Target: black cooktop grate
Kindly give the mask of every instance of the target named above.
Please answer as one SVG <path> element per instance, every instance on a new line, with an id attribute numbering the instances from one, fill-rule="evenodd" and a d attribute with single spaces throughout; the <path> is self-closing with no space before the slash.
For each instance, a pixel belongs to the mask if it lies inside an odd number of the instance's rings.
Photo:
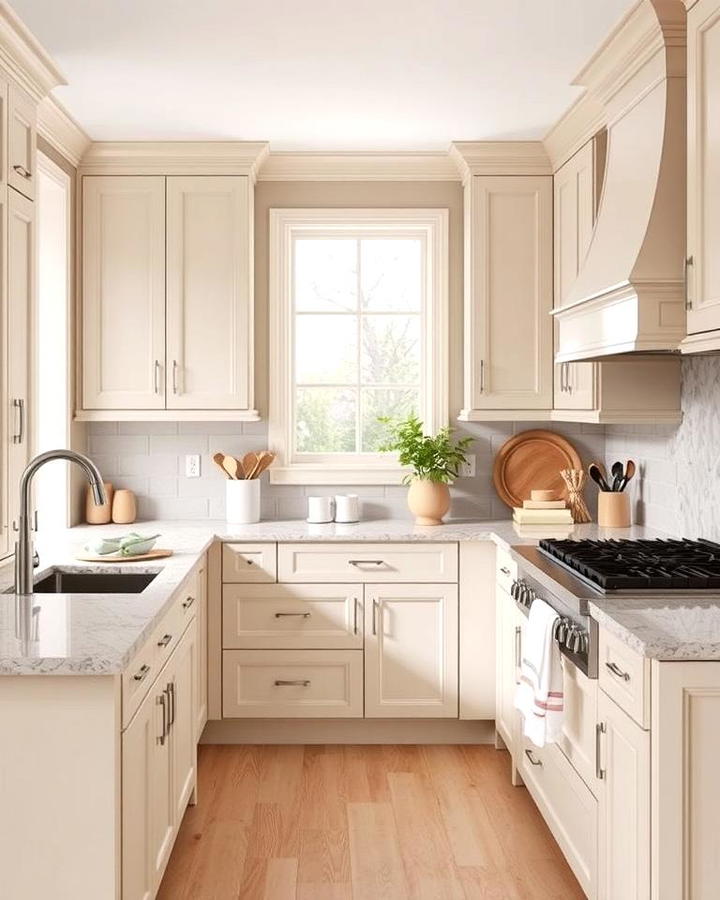
<path id="1" fill-rule="evenodd" d="M 569 568 L 606 591 L 635 589 L 648 590 L 668 589 L 675 590 L 720 589 L 720 544 L 702 539 L 697 541 L 652 539 L 626 540 L 562 540 L 546 539 L 540 541 L 540 549 L 547 555 L 558 560 Z"/>

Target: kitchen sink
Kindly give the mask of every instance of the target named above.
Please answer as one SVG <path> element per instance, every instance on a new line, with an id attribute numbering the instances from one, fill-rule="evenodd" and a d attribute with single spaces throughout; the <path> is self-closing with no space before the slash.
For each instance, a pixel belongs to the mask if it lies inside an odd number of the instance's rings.
<path id="1" fill-rule="evenodd" d="M 140 593 L 155 579 L 157 573 L 87 572 L 70 572 L 54 569 L 34 583 L 33 592 L 38 593 Z"/>

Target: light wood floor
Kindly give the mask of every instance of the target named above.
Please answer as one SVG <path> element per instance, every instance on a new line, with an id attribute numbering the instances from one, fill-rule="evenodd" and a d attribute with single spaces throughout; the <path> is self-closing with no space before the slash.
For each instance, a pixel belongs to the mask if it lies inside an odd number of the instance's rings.
<path id="1" fill-rule="evenodd" d="M 316 900 L 434 898 L 513 900 L 520 898 L 570 900 L 584 896 L 525 788 L 510 786 L 508 754 L 487 746 L 223 746 L 199 747 L 199 804 L 187 810 L 159 895 L 159 900 L 287 900 Z"/>

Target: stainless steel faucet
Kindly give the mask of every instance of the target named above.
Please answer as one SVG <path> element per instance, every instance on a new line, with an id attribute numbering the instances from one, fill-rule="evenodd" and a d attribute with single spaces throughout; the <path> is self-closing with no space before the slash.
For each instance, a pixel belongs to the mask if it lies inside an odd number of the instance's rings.
<path id="1" fill-rule="evenodd" d="M 45 463 L 57 459 L 65 460 L 76 463 L 83 469 L 91 487 L 95 505 L 103 505 L 106 501 L 106 495 L 101 474 L 96 465 L 87 457 L 77 452 L 66 449 L 59 449 L 45 452 L 37 456 L 28 464 L 20 480 L 20 508 L 18 528 L 18 539 L 15 546 L 15 594 L 27 595 L 33 593 L 33 583 L 34 555 L 32 541 L 32 525 L 29 511 L 31 499 L 31 483 L 34 475 Z"/>

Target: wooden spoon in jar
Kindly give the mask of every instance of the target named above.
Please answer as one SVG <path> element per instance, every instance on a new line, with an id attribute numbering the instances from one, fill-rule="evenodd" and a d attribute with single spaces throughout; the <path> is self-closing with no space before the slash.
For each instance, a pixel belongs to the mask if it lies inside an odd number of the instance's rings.
<path id="1" fill-rule="evenodd" d="M 238 460 L 231 456 L 224 456 L 222 466 L 225 471 L 231 479 L 236 480 L 242 479 L 243 475 L 239 465 Z"/>

